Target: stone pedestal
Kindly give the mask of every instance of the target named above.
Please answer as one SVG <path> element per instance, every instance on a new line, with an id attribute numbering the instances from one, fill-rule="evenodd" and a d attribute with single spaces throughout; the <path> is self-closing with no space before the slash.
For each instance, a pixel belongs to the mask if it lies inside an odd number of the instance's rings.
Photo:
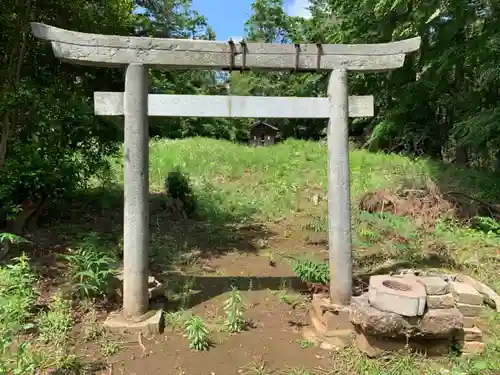
<path id="1" fill-rule="evenodd" d="M 355 337 L 354 326 L 350 323 L 349 314 L 349 307 L 331 304 L 327 295 L 319 294 L 313 295 L 313 297 L 308 314 L 311 325 L 304 328 L 304 338 L 313 341 L 323 349 L 332 350 L 340 350 L 352 344 Z"/>
<path id="2" fill-rule="evenodd" d="M 388 351 L 408 350 L 422 353 L 431 356 L 447 355 L 452 348 L 458 348 L 464 353 L 480 353 L 484 348 L 482 341 L 482 332 L 476 326 L 474 317 L 481 313 L 483 300 L 481 295 L 471 287 L 462 283 L 450 282 L 440 277 L 421 277 L 413 275 L 403 276 L 375 276 L 370 281 L 369 293 L 353 298 L 350 308 L 350 320 L 356 328 L 356 344 L 359 350 L 371 357 L 377 357 Z M 387 296 L 396 296 L 392 300 Z"/>
<path id="3" fill-rule="evenodd" d="M 128 319 L 123 316 L 121 312 L 111 312 L 104 323 L 104 326 L 110 330 L 119 333 L 133 333 L 140 332 L 146 334 L 157 334 L 162 332 L 164 328 L 164 316 L 162 308 L 157 310 L 151 310 L 142 316 L 132 319 Z"/>
<path id="4" fill-rule="evenodd" d="M 370 281 L 368 293 L 353 298 L 349 307 L 334 305 L 330 303 L 327 295 L 314 295 L 309 312 L 311 325 L 304 330 L 304 336 L 325 349 L 341 349 L 354 343 L 358 349 L 370 357 L 377 357 L 387 352 L 405 350 L 421 353 L 430 356 L 445 356 L 454 348 L 458 348 L 464 354 L 480 354 L 484 349 L 483 336 L 476 324 L 477 316 L 484 309 L 482 296 L 469 285 L 456 282 L 450 282 L 445 277 L 405 275 L 403 276 L 374 276 Z"/>

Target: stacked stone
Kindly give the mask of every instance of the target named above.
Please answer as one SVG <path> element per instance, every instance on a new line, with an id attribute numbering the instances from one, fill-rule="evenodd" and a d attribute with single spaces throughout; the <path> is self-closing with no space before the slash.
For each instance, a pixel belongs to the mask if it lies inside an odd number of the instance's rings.
<path id="1" fill-rule="evenodd" d="M 433 356 L 447 355 L 452 348 L 459 347 L 464 354 L 479 353 L 485 350 L 481 331 L 476 324 L 476 319 L 484 308 L 483 303 L 484 297 L 471 284 L 455 281 L 450 281 L 450 277 L 432 276 L 417 276 L 413 274 L 394 276 L 379 275 L 370 277 L 368 293 L 353 298 L 349 309 L 331 304 L 327 296 L 315 295 L 309 312 L 312 329 L 304 330 L 305 338 L 315 340 L 323 349 L 341 349 L 354 341 L 359 350 L 371 357 L 377 357 L 388 351 L 410 350 Z"/>
<path id="2" fill-rule="evenodd" d="M 371 357 L 377 357 L 388 351 L 409 350 L 424 353 L 431 356 L 446 355 L 452 346 L 453 339 L 462 328 L 463 318 L 459 311 L 454 307 L 428 310 L 425 309 L 427 300 L 426 285 L 417 281 L 415 277 L 409 276 L 402 277 L 376 276 L 370 279 L 370 287 L 368 293 L 359 297 L 354 297 L 351 306 L 351 321 L 356 328 L 356 344 L 359 350 Z M 436 286 L 434 292 L 445 296 L 447 291 L 441 284 L 441 290 Z M 430 290 L 435 284 L 429 284 Z"/>
<path id="3" fill-rule="evenodd" d="M 482 352 L 484 350 L 484 346 L 482 332 L 476 325 L 476 318 L 482 314 L 484 308 L 483 303 L 484 298 L 475 288 L 468 284 L 460 282 L 454 282 L 450 284 L 451 293 L 458 309 L 463 316 L 464 327 L 463 330 L 457 338 L 456 338 L 463 354 L 473 354 Z"/>

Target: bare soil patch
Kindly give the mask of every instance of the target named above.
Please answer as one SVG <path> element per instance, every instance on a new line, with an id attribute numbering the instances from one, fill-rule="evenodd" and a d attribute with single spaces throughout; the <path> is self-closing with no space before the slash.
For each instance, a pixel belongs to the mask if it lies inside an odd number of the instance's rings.
<path id="1" fill-rule="evenodd" d="M 238 334 L 214 333 L 214 347 L 206 352 L 196 352 L 189 350 L 187 340 L 181 333 L 168 331 L 162 336 L 149 339 L 143 343 L 147 350 L 145 354 L 139 345 L 122 352 L 114 358 L 110 359 L 118 373 L 131 374 L 170 374 L 174 375 L 187 374 L 191 375 L 206 374 L 269 374 L 288 369 L 306 368 L 311 370 L 319 366 L 328 366 L 328 353 L 312 347 L 301 347 L 302 336 L 299 329 L 306 324 L 305 303 L 294 308 L 280 301 L 278 293 L 269 291 L 248 291 L 243 293 L 247 308 L 244 316 L 252 324 L 249 330 Z M 221 313 L 220 308 L 225 296 L 220 296 L 205 303 L 199 304 L 191 311 L 209 321 L 217 320 Z"/>

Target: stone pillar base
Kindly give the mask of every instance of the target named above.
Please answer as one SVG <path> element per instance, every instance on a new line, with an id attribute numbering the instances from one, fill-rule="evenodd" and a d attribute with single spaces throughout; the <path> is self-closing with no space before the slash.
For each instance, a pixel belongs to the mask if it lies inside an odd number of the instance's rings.
<path id="1" fill-rule="evenodd" d="M 131 319 L 126 319 L 122 314 L 122 312 L 112 312 L 107 318 L 104 323 L 104 326 L 112 331 L 120 333 L 133 333 L 156 334 L 161 333 L 164 328 L 164 318 L 163 309 L 151 310 L 145 314 L 137 318 Z"/>
<path id="2" fill-rule="evenodd" d="M 327 350 L 340 350 L 351 345 L 354 341 L 355 336 L 354 327 L 350 322 L 349 317 L 349 307 L 331 304 L 327 295 L 319 294 L 315 294 L 308 312 L 308 316 L 311 324 L 303 329 L 303 335 L 305 339 L 313 342 L 321 348 Z"/>

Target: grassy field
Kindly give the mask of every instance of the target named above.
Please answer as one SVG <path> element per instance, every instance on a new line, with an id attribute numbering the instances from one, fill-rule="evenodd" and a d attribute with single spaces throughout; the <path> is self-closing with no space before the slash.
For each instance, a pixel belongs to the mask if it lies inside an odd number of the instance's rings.
<path id="1" fill-rule="evenodd" d="M 102 328 L 101 322 L 106 312 L 117 306 L 105 282 L 110 275 L 108 265 L 120 259 L 122 246 L 122 168 L 120 158 L 114 161 L 110 179 L 95 182 L 95 187 L 51 206 L 39 231 L 26 236 L 32 243 L 18 245 L 30 259 L 21 257 L 0 269 L 0 309 L 1 349 L 0 374 L 17 367 L 17 374 L 32 374 L 35 368 L 67 368 L 70 373 L 110 373 L 118 366 L 121 373 L 164 374 L 167 367 L 172 375 L 223 374 L 246 374 L 250 375 L 393 374 L 500 374 L 500 315 L 485 315 L 483 329 L 488 335 L 487 352 L 480 357 L 429 359 L 404 353 L 370 361 L 352 349 L 330 355 L 315 348 L 303 340 L 295 326 L 303 323 L 307 297 L 294 290 L 294 278 L 289 262 L 282 256 L 302 256 L 319 259 L 327 259 L 326 228 L 326 149 L 321 143 L 293 141 L 267 148 L 250 148 L 223 141 L 194 138 L 174 141 L 152 141 L 150 145 L 151 239 L 151 269 L 157 278 L 166 283 L 169 294 L 167 326 L 173 328 L 160 337 L 133 339 L 115 336 Z M 500 291 L 500 224 L 495 220 L 477 218 L 497 209 L 496 203 L 500 194 L 500 178 L 484 173 L 448 168 L 424 159 L 413 160 L 400 156 L 351 150 L 354 269 L 361 275 L 384 265 L 390 267 L 442 268 L 468 273 Z M 197 203 L 197 218 L 185 219 L 173 212 L 165 194 L 165 178 L 177 166 L 189 178 Z M 200 317 L 211 335 L 214 347 L 204 353 L 191 350 L 181 327 L 193 316 Z M 251 328 L 236 335 L 226 332 L 232 317 L 223 309 L 227 299 L 235 306 L 241 297 L 240 311 Z M 367 194 L 382 190 L 375 198 L 384 199 L 394 207 L 390 212 L 374 213 L 367 209 Z M 461 208 L 457 214 L 448 212 L 451 206 Z M 231 285 L 239 290 L 230 297 Z"/>

